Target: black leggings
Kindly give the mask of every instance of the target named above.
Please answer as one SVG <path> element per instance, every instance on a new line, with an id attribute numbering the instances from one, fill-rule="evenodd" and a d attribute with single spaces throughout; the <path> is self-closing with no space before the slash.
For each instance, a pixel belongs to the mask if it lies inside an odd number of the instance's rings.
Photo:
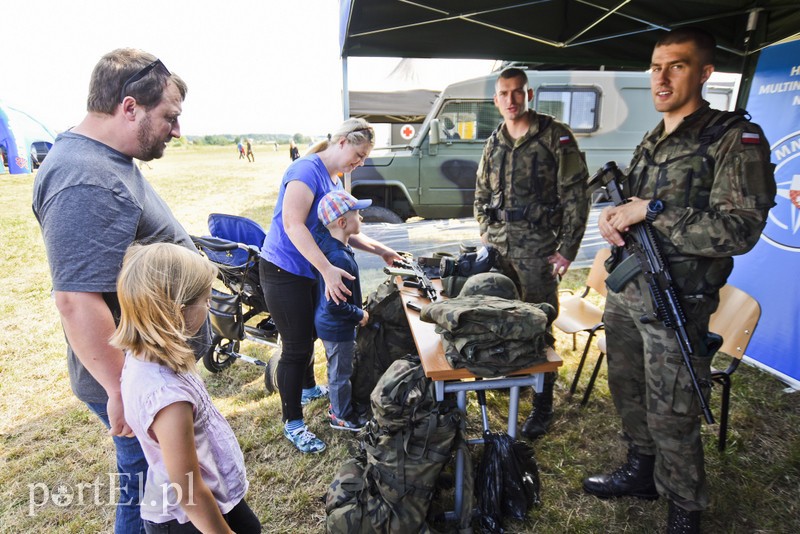
<path id="1" fill-rule="evenodd" d="M 314 318 L 316 281 L 308 278 L 290 273 L 261 258 L 259 265 L 261 286 L 264 290 L 267 307 L 281 337 L 282 353 L 277 369 L 277 383 L 282 403 L 282 421 L 303 419 L 301 400 L 302 388 L 312 388 L 316 385 L 313 367 L 313 357 L 315 336 L 314 329 Z"/>
<path id="2" fill-rule="evenodd" d="M 261 526 L 260 522 L 243 498 L 231 511 L 222 515 L 231 529 L 238 534 L 257 534 L 261 533 Z M 201 532 L 190 522 L 180 524 L 176 519 L 165 523 L 155 523 L 145 520 L 144 525 L 146 534 L 197 534 Z"/>

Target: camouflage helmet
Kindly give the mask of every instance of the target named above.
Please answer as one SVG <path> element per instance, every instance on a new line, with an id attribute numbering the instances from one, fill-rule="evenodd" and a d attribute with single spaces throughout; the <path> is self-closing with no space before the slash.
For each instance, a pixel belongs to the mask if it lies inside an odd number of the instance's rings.
<path id="1" fill-rule="evenodd" d="M 486 296 L 494 296 L 504 298 L 510 300 L 519 300 L 519 293 L 513 281 L 508 277 L 498 272 L 486 272 L 473 275 L 468 278 L 460 291 L 459 296 L 481 295 Z"/>

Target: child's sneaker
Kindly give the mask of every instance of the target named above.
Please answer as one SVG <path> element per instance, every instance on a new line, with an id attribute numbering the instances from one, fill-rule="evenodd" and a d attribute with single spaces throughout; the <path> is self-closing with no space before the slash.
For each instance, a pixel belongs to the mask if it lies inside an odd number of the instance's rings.
<path id="1" fill-rule="evenodd" d="M 305 453 L 318 453 L 324 451 L 326 448 L 326 444 L 309 431 L 307 426 L 305 425 L 290 433 L 284 426 L 284 436 L 291 441 L 300 452 Z"/>
<path id="2" fill-rule="evenodd" d="M 331 428 L 338 430 L 345 430 L 354 432 L 358 432 L 363 428 L 363 424 L 356 423 L 348 420 L 339 418 L 329 408 L 328 413 Z"/>
<path id="3" fill-rule="evenodd" d="M 301 396 L 301 405 L 304 406 L 317 399 L 324 398 L 328 396 L 328 388 L 323 385 L 315 385 L 315 387 L 309 391 L 310 393 L 303 392 Z"/>

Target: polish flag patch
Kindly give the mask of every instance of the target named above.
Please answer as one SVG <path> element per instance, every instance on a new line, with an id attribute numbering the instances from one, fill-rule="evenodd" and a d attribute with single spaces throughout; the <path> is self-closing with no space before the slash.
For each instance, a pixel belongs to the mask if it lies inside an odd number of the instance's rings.
<path id="1" fill-rule="evenodd" d="M 570 143 L 571 141 L 570 137 L 567 135 L 563 136 L 562 135 L 559 139 L 559 144 L 562 145 L 566 145 Z"/>
<path id="2" fill-rule="evenodd" d="M 759 144 L 761 141 L 760 135 L 757 133 L 745 133 L 747 132 L 743 133 L 742 132 L 741 141 L 744 144 Z"/>

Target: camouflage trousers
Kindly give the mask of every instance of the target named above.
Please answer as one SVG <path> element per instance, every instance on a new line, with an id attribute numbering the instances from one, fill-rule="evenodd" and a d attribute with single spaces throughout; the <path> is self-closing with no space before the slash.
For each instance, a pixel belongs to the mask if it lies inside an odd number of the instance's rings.
<path id="1" fill-rule="evenodd" d="M 530 303 L 539 303 L 546 302 L 554 307 L 556 318 L 559 312 L 558 287 L 558 280 L 552 276 L 552 265 L 547 261 L 547 257 L 525 258 L 512 257 L 508 255 L 498 255 L 496 267 L 505 275 L 511 279 L 517 287 L 523 301 Z M 552 393 L 552 386 L 556 381 L 558 375 L 557 371 L 545 373 L 545 390 Z M 546 330 L 552 334 L 552 324 Z"/>
<path id="2" fill-rule="evenodd" d="M 558 281 L 552 275 L 552 265 L 545 258 L 519 258 L 508 255 L 502 256 L 498 255 L 496 267 L 505 275 L 511 279 L 517 287 L 524 302 L 535 304 L 545 302 L 553 306 L 557 316 L 559 309 L 559 305 L 557 293 Z"/>
<path id="3" fill-rule="evenodd" d="M 641 276 L 628 283 L 621 293 L 609 292 L 604 313 L 604 319 L 607 342 L 608 381 L 613 400 L 622 421 L 623 430 L 639 453 L 656 456 L 654 479 L 659 494 L 690 511 L 707 509 L 709 499 L 705 476 L 703 449 L 700 432 L 700 405 L 673 331 L 657 321 L 643 324 L 639 317 L 650 311 L 652 304 L 646 283 Z M 687 318 L 687 331 L 696 353 L 691 360 L 700 384 L 710 384 L 710 356 L 706 355 L 705 342 L 710 314 L 716 309 L 718 298 L 704 297 L 690 301 L 682 301 Z M 703 390 L 708 398 L 708 386 Z"/>

